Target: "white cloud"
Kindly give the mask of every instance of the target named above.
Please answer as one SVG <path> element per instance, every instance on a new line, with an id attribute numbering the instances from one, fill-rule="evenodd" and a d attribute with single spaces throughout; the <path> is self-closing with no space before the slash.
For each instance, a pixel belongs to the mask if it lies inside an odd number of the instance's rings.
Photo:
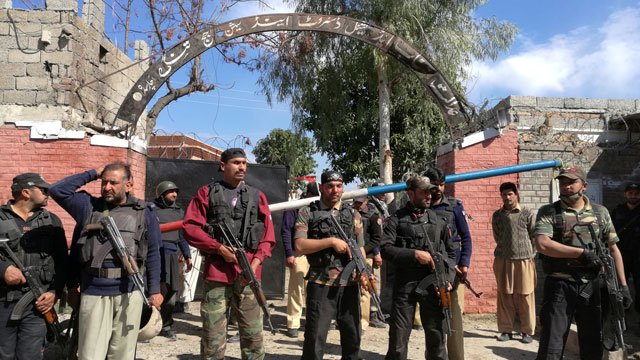
<path id="1" fill-rule="evenodd" d="M 511 54 L 496 62 L 484 62 L 474 64 L 472 72 L 476 80 L 468 85 L 472 102 L 480 102 L 486 98 L 494 99 L 512 95 L 524 95 L 603 98 L 640 98 L 640 7 L 629 7 L 612 13 L 598 28 L 582 27 L 568 33 L 556 35 L 544 43 L 534 44 L 526 39 L 521 39 L 524 44 L 522 51 Z"/>

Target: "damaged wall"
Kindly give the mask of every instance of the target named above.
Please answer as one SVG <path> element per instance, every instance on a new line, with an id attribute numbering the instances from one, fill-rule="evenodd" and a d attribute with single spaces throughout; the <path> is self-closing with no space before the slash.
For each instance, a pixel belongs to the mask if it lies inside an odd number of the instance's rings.
<path id="1" fill-rule="evenodd" d="M 494 108 L 484 131 L 469 135 L 439 148 L 437 163 L 447 174 L 473 171 L 545 160 L 560 159 L 567 165 L 582 166 L 588 174 L 589 195 L 609 208 L 621 201 L 624 184 L 631 180 L 640 180 L 640 134 L 616 125 L 619 119 L 640 112 L 640 100 L 590 99 L 512 96 L 503 100 Z M 498 188 L 502 181 L 512 181 L 519 184 L 521 203 L 534 210 L 550 202 L 551 195 L 550 184 L 555 170 L 545 169 L 497 177 L 450 184 L 446 187 L 448 193 L 462 200 L 468 213 L 474 219 L 469 221 L 473 242 L 473 253 L 469 275 L 477 290 L 485 293 L 479 301 L 466 292 L 465 312 L 495 312 L 496 288 L 492 267 L 495 244 L 492 233 L 491 214 L 502 205 Z M 542 281 L 537 288 L 537 306 L 541 304 Z"/>
<path id="2" fill-rule="evenodd" d="M 135 65 L 119 73 L 85 87 L 81 86 L 132 64 L 131 59 L 103 36 L 104 26 L 104 2 L 100 0 L 84 1 L 83 10 L 84 18 L 77 17 L 77 0 L 47 1 L 46 9 L 28 10 L 4 8 L 0 10 L 0 99 L 0 124 L 26 120 L 60 120 L 64 129 L 85 130 L 90 133 L 103 132 L 118 133 L 113 129 L 124 129 L 129 123 L 114 120 L 120 104 L 136 80 L 145 70 L 145 64 Z M 136 134 L 141 143 L 145 142 L 147 129 L 146 122 L 143 118 L 137 125 Z M 145 57 L 149 54 L 140 53 L 138 57 Z"/>

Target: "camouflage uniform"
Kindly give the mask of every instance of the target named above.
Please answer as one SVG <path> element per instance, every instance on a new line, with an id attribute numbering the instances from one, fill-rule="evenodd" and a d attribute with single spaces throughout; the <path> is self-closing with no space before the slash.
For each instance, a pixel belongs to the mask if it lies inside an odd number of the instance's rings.
<path id="1" fill-rule="evenodd" d="M 261 310 L 251 289 L 247 286 L 242 286 L 239 280 L 230 285 L 223 283 L 205 280 L 204 285 L 205 295 L 201 307 L 201 315 L 203 319 L 203 328 L 205 335 L 201 344 L 202 359 L 223 360 L 226 348 L 227 310 L 230 305 L 237 316 L 240 340 L 242 359 L 254 359 L 259 360 L 264 359 L 265 355 L 262 336 L 263 320 Z"/>
<path id="2" fill-rule="evenodd" d="M 576 259 L 541 257 L 544 270 L 547 276 L 545 280 L 543 302 L 541 316 L 542 331 L 537 359 L 560 359 L 564 346 L 564 334 L 574 317 L 578 328 L 581 359 L 601 359 L 603 352 L 602 343 L 600 286 L 596 272 L 583 269 Z M 569 246 L 592 249 L 594 241 L 602 240 L 608 244 L 614 244 L 619 240 L 606 207 L 592 203 L 584 196 L 585 206 L 578 210 L 569 207 L 562 201 L 543 206 L 538 212 L 534 231 L 535 235 L 543 235 Z M 586 226 L 572 227 L 578 222 L 592 222 L 598 238 L 593 240 Z"/>

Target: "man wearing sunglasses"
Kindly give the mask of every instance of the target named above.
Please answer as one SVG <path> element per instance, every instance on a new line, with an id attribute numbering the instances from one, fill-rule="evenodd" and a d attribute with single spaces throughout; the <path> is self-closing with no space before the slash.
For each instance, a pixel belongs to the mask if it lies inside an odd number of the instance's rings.
<path id="1" fill-rule="evenodd" d="M 43 315 L 51 310 L 57 300 L 62 294 L 65 282 L 67 257 L 67 244 L 61 221 L 57 216 L 44 209 L 48 202 L 48 189 L 50 185 L 37 173 L 23 173 L 13 179 L 11 188 L 13 200 L 0 207 L 0 238 L 9 240 L 0 246 L 0 273 L 2 277 L 0 284 L 0 346 L 0 359 L 42 359 L 42 348 L 47 330 Z M 5 246 L 9 247 L 40 283 L 41 287 L 45 292 L 39 298 L 34 298 L 24 274 L 12 260 Z"/>

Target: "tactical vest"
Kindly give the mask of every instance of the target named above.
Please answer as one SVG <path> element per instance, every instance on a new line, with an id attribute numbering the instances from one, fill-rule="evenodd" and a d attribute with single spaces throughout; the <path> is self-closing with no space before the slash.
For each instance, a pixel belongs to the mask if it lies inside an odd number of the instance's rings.
<path id="1" fill-rule="evenodd" d="M 160 202 L 156 201 L 156 206 L 155 210 L 160 224 L 178 221 L 182 220 L 184 216 L 183 210 L 177 206 L 166 206 Z M 166 242 L 178 244 L 179 240 L 179 229 L 174 231 L 162 233 L 162 240 Z"/>
<path id="2" fill-rule="evenodd" d="M 445 245 L 441 240 L 443 231 L 445 231 L 445 226 L 444 221 L 438 219 L 438 215 L 433 211 L 426 211 L 424 215 L 419 219 L 414 220 L 411 211 L 405 207 L 397 212 L 398 222 L 396 228 L 396 239 L 395 246 L 401 248 L 427 250 L 426 242 L 430 240 L 434 250 L 442 255 L 446 262 L 448 257 Z M 402 274 L 408 276 L 424 276 L 424 273 L 430 273 L 431 270 L 419 265 L 417 262 L 411 262 L 404 264 L 395 264 L 396 268 L 418 268 L 422 271 L 413 273 Z"/>
<path id="3" fill-rule="evenodd" d="M 321 209 L 320 200 L 316 200 L 310 204 L 310 218 L 308 224 L 308 239 L 321 239 L 331 237 L 338 237 L 338 233 L 333 227 L 329 216 L 331 216 L 331 209 Z M 314 253 L 306 255 L 311 268 L 318 269 L 326 269 L 333 268 L 342 269 L 349 261 L 347 254 L 339 254 L 331 247 Z M 354 236 L 354 210 L 349 206 L 343 202 L 337 216 L 338 221 L 345 233 L 350 238 Z"/>
<path id="4" fill-rule="evenodd" d="M 432 208 L 438 215 L 442 217 L 447 227 L 447 231 L 448 231 L 453 242 L 458 243 L 453 246 L 459 248 L 461 239 L 457 231 L 457 227 L 455 223 L 455 207 L 462 205 L 461 201 L 456 199 L 452 197 L 446 197 L 447 202 L 447 206 L 440 206 L 437 208 Z"/>
<path id="5" fill-rule="evenodd" d="M 129 254 L 135 255 L 139 268 L 143 268 L 148 249 L 148 243 L 144 237 L 146 231 L 145 210 L 148 206 L 142 201 L 130 196 L 126 204 L 121 205 L 107 211 L 99 211 L 95 208 L 86 224 L 98 224 L 101 218 L 108 215 L 112 217 L 122 237 Z M 97 230 L 88 231 L 84 228 L 77 242 L 79 248 L 80 262 L 91 276 L 102 278 L 120 278 L 128 276 L 122 264 L 107 238 L 102 238 Z M 106 261 L 110 265 L 104 266 Z"/>
<path id="6" fill-rule="evenodd" d="M 584 248 L 591 251 L 595 251 L 595 246 L 594 241 L 601 241 L 603 224 L 601 212 L 601 206 L 597 204 L 591 204 L 596 220 L 593 225 L 594 230 L 599 239 L 593 239 L 585 226 L 581 228 L 580 236 L 584 244 L 572 236 L 570 240 L 564 238 L 565 228 L 565 220 L 559 200 L 553 204 L 554 215 L 553 213 L 553 240 L 569 246 Z M 590 279 L 597 277 L 597 273 L 590 269 L 586 269 L 575 259 L 557 258 L 539 254 L 543 267 L 543 271 L 548 274 L 555 273 L 560 273 L 572 275 L 576 280 L 583 277 Z"/>
<path id="7" fill-rule="evenodd" d="M 241 185 L 238 199 L 233 209 L 230 206 L 228 201 L 224 196 L 224 189 L 220 183 L 216 182 L 209 185 L 209 210 L 207 213 L 207 223 L 210 229 L 216 229 L 216 224 L 225 221 L 238 240 L 242 242 L 246 249 L 255 250 L 263 236 L 265 229 L 263 221 L 258 218 L 259 209 L 258 204 L 260 198 L 260 194 L 259 190 L 245 184 Z M 213 236 L 217 239 L 223 238 L 215 230 Z"/>
<path id="8" fill-rule="evenodd" d="M 27 269 L 34 269 L 39 275 L 39 279 L 44 286 L 49 285 L 53 280 L 55 273 L 53 261 L 53 256 L 55 249 L 54 232 L 44 228 L 53 225 L 51 213 L 44 209 L 39 210 L 39 214 L 26 224 L 32 229 L 25 233 L 18 226 L 12 215 L 8 214 L 2 209 L 0 209 L 0 236 L 11 240 L 7 243 Z M 0 286 L 0 299 L 5 299 L 10 302 L 20 299 L 29 289 L 28 284 L 17 286 Z M 0 251 L 1 257 L 5 255 Z M 39 227 L 41 231 L 37 230 Z"/>

